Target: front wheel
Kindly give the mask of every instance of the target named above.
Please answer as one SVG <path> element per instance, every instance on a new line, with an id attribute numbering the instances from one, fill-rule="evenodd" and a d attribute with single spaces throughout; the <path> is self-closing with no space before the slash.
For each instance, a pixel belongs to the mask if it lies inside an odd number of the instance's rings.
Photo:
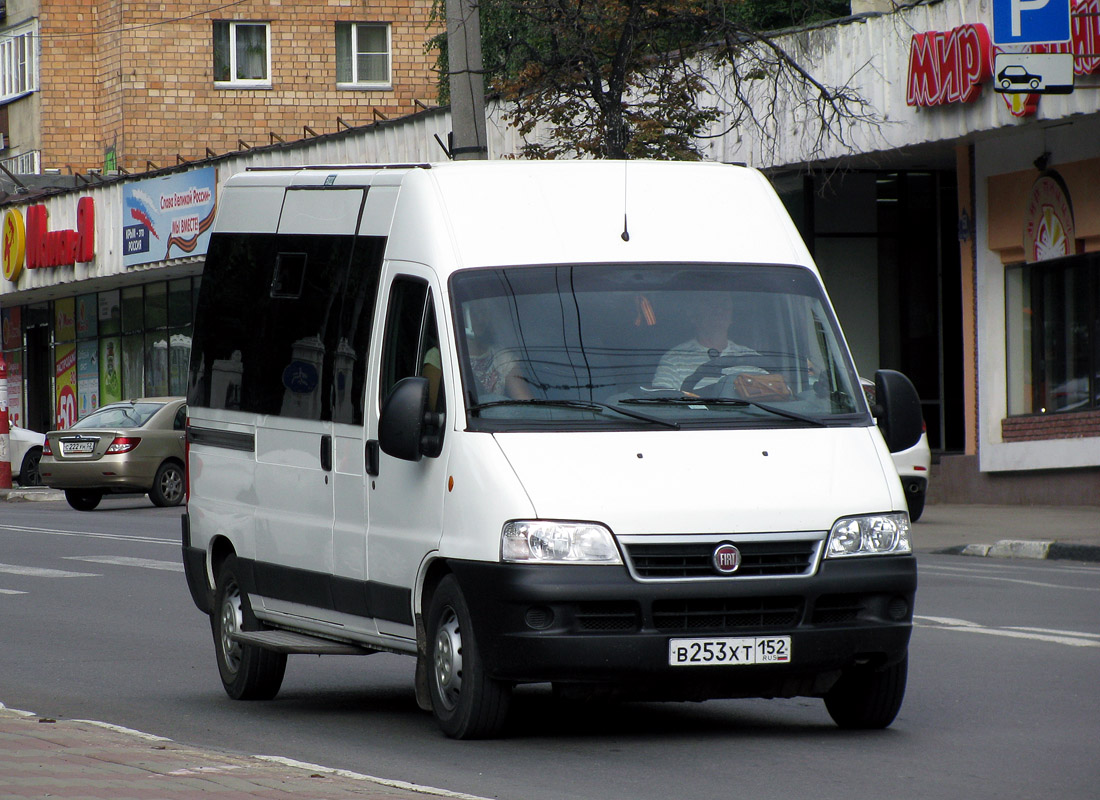
<path id="1" fill-rule="evenodd" d="M 274 698 L 281 686 L 285 671 L 287 655 L 238 642 L 232 635 L 242 630 L 260 630 L 260 624 L 253 614 L 247 596 L 241 589 L 238 577 L 239 571 L 236 556 L 229 556 L 223 562 L 218 572 L 215 591 L 215 602 L 211 620 L 218 670 L 225 690 L 231 698 L 239 700 L 268 700 Z"/>
<path id="2" fill-rule="evenodd" d="M 441 581 L 432 598 L 428 616 L 429 683 L 433 712 L 441 728 L 448 736 L 458 739 L 492 738 L 500 733 L 506 720 L 511 696 L 511 685 L 488 676 L 474 637 L 474 630 L 470 613 L 457 581 L 452 574 Z"/>
<path id="3" fill-rule="evenodd" d="M 177 463 L 169 461 L 162 464 L 158 469 L 155 475 L 153 485 L 149 493 L 150 498 L 157 507 L 168 507 L 180 505 L 184 498 L 184 475 L 182 467 Z"/>
<path id="4" fill-rule="evenodd" d="M 880 670 L 861 667 L 848 670 L 825 696 L 825 705 L 831 717 L 839 727 L 847 729 L 880 729 L 888 727 L 894 720 L 903 702 L 907 679 L 908 655 L 895 664 Z"/>
<path id="5" fill-rule="evenodd" d="M 88 490 L 66 489 L 65 494 L 66 500 L 73 509 L 80 511 L 92 511 L 98 506 L 102 498 L 103 492 L 96 490 Z"/>

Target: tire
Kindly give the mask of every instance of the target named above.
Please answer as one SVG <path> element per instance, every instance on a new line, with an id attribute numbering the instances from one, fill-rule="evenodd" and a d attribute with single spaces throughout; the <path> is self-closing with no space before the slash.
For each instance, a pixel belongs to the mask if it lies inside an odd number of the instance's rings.
<path id="1" fill-rule="evenodd" d="M 98 506 L 103 496 L 103 492 L 98 490 L 88 490 L 66 489 L 65 494 L 66 500 L 73 509 L 80 511 L 92 511 Z"/>
<path id="2" fill-rule="evenodd" d="M 431 600 L 428 618 L 429 685 L 433 712 L 440 727 L 447 736 L 457 739 L 493 738 L 502 731 L 507 717 L 512 688 L 510 684 L 489 677 L 476 644 L 471 616 L 457 581 L 453 575 L 448 575 L 440 583 Z"/>
<path id="3" fill-rule="evenodd" d="M 915 522 L 919 520 L 923 512 L 925 504 L 925 491 L 921 491 L 914 493 L 906 493 L 907 505 L 911 522 Z"/>
<path id="4" fill-rule="evenodd" d="M 177 506 L 183 501 L 185 494 L 185 479 L 182 466 L 172 461 L 165 461 L 158 469 L 155 475 L 153 485 L 149 492 L 150 499 L 157 507 L 168 507 Z"/>
<path id="5" fill-rule="evenodd" d="M 42 453 L 40 448 L 35 447 L 28 451 L 24 457 L 20 468 L 19 479 L 19 484 L 24 487 L 31 486 L 38 486 L 42 484 L 39 466 Z"/>
<path id="6" fill-rule="evenodd" d="M 900 661 L 884 669 L 854 668 L 846 672 L 825 696 L 825 705 L 831 717 L 838 726 L 845 729 L 882 729 L 888 727 L 894 720 L 903 702 L 906 687 L 908 655 Z"/>
<path id="7" fill-rule="evenodd" d="M 236 557 L 231 555 L 222 562 L 216 582 L 214 608 L 210 618 L 218 669 L 225 692 L 234 700 L 270 700 L 278 694 L 285 672 L 287 655 L 234 641 L 230 636 L 237 631 L 260 630 L 262 626 L 252 613 L 247 596 L 240 588 L 239 569 Z"/>

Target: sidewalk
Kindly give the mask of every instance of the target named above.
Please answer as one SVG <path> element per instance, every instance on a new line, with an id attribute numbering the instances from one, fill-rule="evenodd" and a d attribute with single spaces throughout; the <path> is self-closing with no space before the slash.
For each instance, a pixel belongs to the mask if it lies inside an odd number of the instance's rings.
<path id="1" fill-rule="evenodd" d="M 191 800 L 199 796 L 212 800 L 285 800 L 289 797 L 317 800 L 425 800 L 431 796 L 480 800 L 472 796 L 281 759 L 223 753 L 182 745 L 167 739 L 91 721 L 48 719 L 0 706 L 0 796 L 5 800 L 29 798 L 56 798 L 74 800 L 106 798 L 142 800 Z"/>

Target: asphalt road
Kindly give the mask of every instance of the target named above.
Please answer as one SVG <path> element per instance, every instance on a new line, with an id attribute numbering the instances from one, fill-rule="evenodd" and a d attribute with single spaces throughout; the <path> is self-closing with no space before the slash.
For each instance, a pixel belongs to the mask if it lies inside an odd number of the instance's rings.
<path id="1" fill-rule="evenodd" d="M 218 682 L 208 622 L 191 603 L 179 564 L 179 510 L 153 508 L 145 498 L 116 498 L 91 513 L 76 513 L 62 503 L 5 503 L 0 510 L 0 703 L 56 717 L 98 719 L 200 746 L 279 756 L 488 797 L 530 800 L 660 800 L 708 797 L 787 798 L 918 797 L 922 798 L 1095 797 L 1100 776 L 1095 746 L 1100 707 L 1100 566 L 1057 562 L 1013 561 L 922 555 L 907 699 L 895 724 L 883 733 L 844 733 L 835 728 L 817 699 L 713 701 L 702 704 L 560 704 L 541 686 L 519 691 L 507 740 L 458 743 L 445 738 L 412 698 L 412 660 L 397 656 L 291 657 L 282 692 L 273 703 L 239 703 L 228 700 Z"/>

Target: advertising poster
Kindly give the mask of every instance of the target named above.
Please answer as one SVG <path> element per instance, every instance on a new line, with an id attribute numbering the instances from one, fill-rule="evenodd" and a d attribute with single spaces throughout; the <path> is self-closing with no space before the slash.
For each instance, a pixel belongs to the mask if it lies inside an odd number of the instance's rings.
<path id="1" fill-rule="evenodd" d="M 124 266 L 129 267 L 156 261 L 206 253 L 216 210 L 216 167 L 125 184 L 123 191 L 122 249 Z"/>
<path id="2" fill-rule="evenodd" d="M 23 422 L 22 377 L 22 354 L 19 350 L 6 355 L 8 370 L 8 389 L 9 393 L 8 402 L 10 424 L 22 426 Z"/>
<path id="3" fill-rule="evenodd" d="M 98 297 L 99 309 L 98 317 L 99 325 L 99 334 L 107 336 L 116 335 L 121 332 L 121 316 L 120 291 L 116 290 L 100 292 Z"/>
<path id="4" fill-rule="evenodd" d="M 55 356 L 56 416 L 55 423 L 57 429 L 68 429 L 77 419 L 76 380 L 77 371 L 76 366 L 76 345 L 72 343 L 55 345 Z"/>
<path id="5" fill-rule="evenodd" d="M 77 298 L 76 303 L 76 330 L 78 339 L 95 338 L 98 334 L 98 314 L 97 299 L 95 295 L 85 295 Z"/>
<path id="6" fill-rule="evenodd" d="M 80 341 L 77 346 L 77 382 L 78 418 L 84 417 L 99 407 L 99 346 L 97 341 Z"/>
<path id="7" fill-rule="evenodd" d="M 75 341 L 76 335 L 75 298 L 70 297 L 56 300 L 54 304 L 55 316 L 55 342 L 68 342 Z"/>
<path id="8" fill-rule="evenodd" d="M 99 371 L 100 391 L 100 405 L 121 401 L 122 397 L 122 388 L 120 371 L 121 357 L 121 339 L 117 337 L 100 339 Z"/>
<path id="9" fill-rule="evenodd" d="M 18 349 L 22 347 L 21 326 L 21 307 L 3 308 L 0 318 L 0 326 L 2 326 L 2 343 L 0 349 L 7 350 Z"/>

